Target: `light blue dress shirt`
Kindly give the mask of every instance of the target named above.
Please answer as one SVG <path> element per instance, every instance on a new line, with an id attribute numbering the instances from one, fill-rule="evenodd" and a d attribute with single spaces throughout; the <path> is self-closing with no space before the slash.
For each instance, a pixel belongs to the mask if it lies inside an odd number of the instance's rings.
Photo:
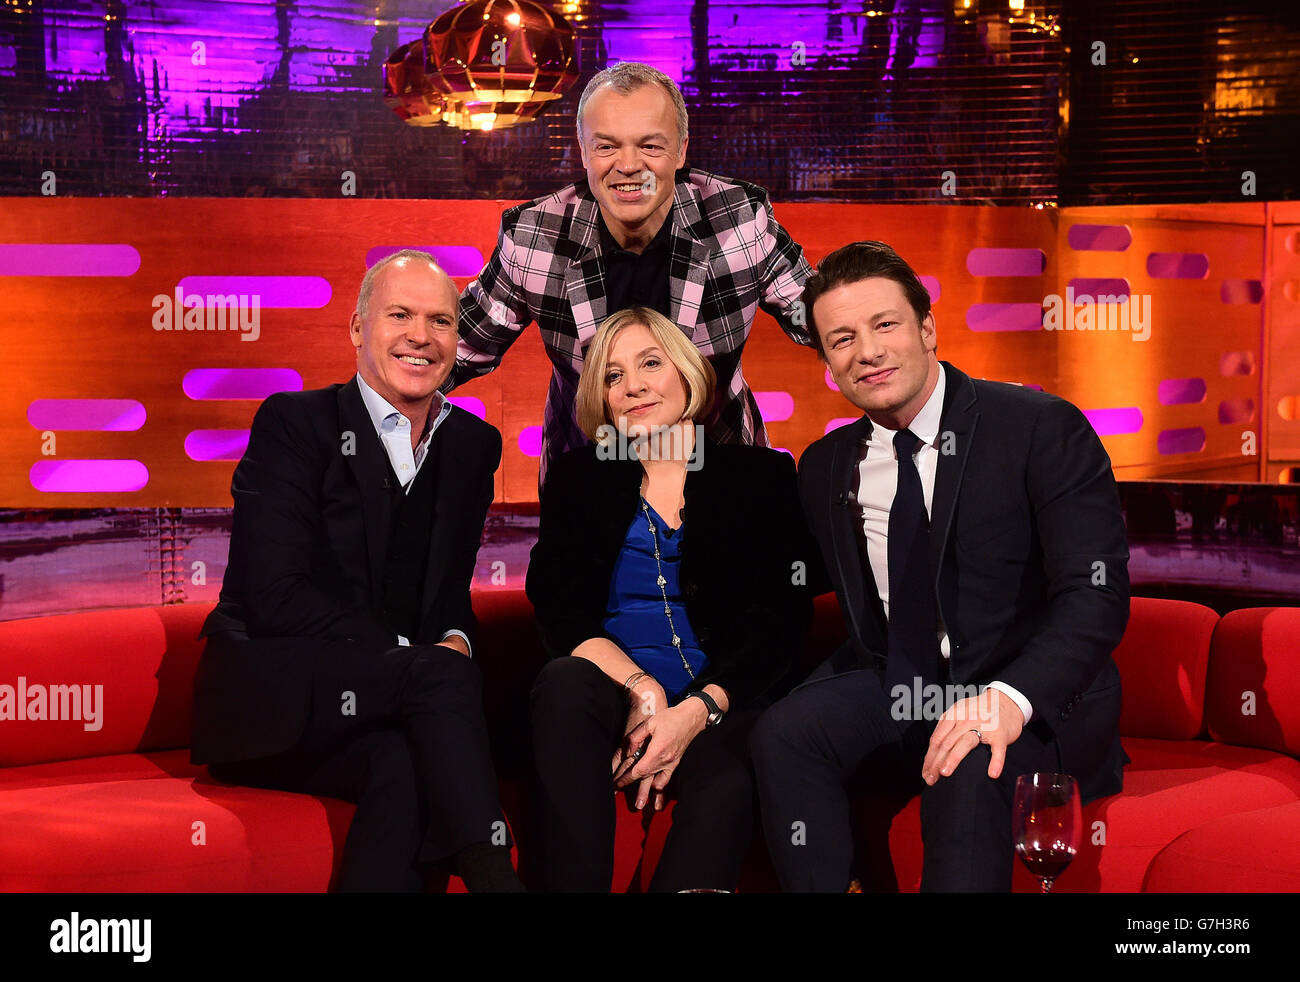
<path id="1" fill-rule="evenodd" d="M 415 447 L 410 446 L 411 421 L 374 390 L 358 372 L 356 376 L 363 401 L 400 484 L 407 494 L 426 456 L 433 434 L 450 412 L 452 407 L 443 394 L 435 391 L 424 434 Z M 463 639 L 472 656 L 472 648 L 468 636 L 462 631 L 454 629 L 445 632 L 442 641 L 454 635 Z M 409 646 L 409 640 L 399 635 L 399 645 Z"/>

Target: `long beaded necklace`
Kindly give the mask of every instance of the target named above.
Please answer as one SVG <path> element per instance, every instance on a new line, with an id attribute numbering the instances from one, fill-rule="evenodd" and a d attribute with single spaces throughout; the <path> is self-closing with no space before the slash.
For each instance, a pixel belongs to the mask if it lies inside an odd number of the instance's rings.
<path id="1" fill-rule="evenodd" d="M 676 631 L 671 612 L 671 607 L 666 594 L 666 579 L 663 574 L 657 528 L 650 515 L 648 504 L 643 494 L 640 494 L 641 508 L 645 517 L 654 542 L 654 555 L 658 572 L 657 583 L 660 589 L 664 604 L 664 609 L 672 633 L 671 640 L 677 651 L 684 667 L 689 677 L 694 681 L 695 675 L 688 661 L 682 652 L 681 640 Z"/>

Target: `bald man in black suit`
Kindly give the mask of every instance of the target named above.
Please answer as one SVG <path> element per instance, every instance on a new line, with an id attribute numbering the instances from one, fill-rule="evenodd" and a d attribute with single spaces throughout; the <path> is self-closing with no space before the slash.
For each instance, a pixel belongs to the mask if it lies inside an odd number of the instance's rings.
<path id="1" fill-rule="evenodd" d="M 207 642 L 196 678 L 192 759 L 225 780 L 342 798 L 357 803 L 335 887 L 340 890 L 417 890 L 427 865 L 446 862 L 475 891 L 522 889 L 510 863 L 508 832 L 499 805 L 472 645 L 476 629 L 469 588 L 502 449 L 498 430 L 448 402 L 437 390 L 455 361 L 458 291 L 429 254 L 407 249 L 374 265 L 366 274 L 349 331 L 357 356 L 357 375 L 344 385 L 271 395 L 259 408 L 232 483 L 234 514 L 229 561 L 218 605 L 203 626 Z"/>

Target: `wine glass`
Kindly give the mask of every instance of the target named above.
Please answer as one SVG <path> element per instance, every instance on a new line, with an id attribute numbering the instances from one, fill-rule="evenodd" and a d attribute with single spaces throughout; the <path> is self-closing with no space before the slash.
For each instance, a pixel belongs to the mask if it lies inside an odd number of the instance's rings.
<path id="1" fill-rule="evenodd" d="M 1042 893 L 1050 893 L 1054 879 L 1065 869 L 1078 851 L 1082 828 L 1081 801 L 1074 778 L 1065 774 L 1037 772 L 1018 776 L 1016 783 L 1013 810 L 1013 839 L 1017 855 L 1029 870 L 1042 881 Z"/>

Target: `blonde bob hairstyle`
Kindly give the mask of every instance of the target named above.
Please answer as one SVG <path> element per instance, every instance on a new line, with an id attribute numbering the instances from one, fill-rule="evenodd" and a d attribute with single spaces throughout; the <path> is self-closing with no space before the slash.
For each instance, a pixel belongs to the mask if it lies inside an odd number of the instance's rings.
<path id="1" fill-rule="evenodd" d="M 575 405 L 578 425 L 590 440 L 601 442 L 600 428 L 607 423 L 613 426 L 613 432 L 605 430 L 606 443 L 617 433 L 617 424 L 610 414 L 607 401 L 605 379 L 615 338 L 624 328 L 638 324 L 646 327 L 654 337 L 657 344 L 682 377 L 688 395 L 683 419 L 695 420 L 712 405 L 717 373 L 683 331 L 660 313 L 647 307 L 637 306 L 619 311 L 607 317 L 598 329 L 588 348 L 578 384 Z"/>

